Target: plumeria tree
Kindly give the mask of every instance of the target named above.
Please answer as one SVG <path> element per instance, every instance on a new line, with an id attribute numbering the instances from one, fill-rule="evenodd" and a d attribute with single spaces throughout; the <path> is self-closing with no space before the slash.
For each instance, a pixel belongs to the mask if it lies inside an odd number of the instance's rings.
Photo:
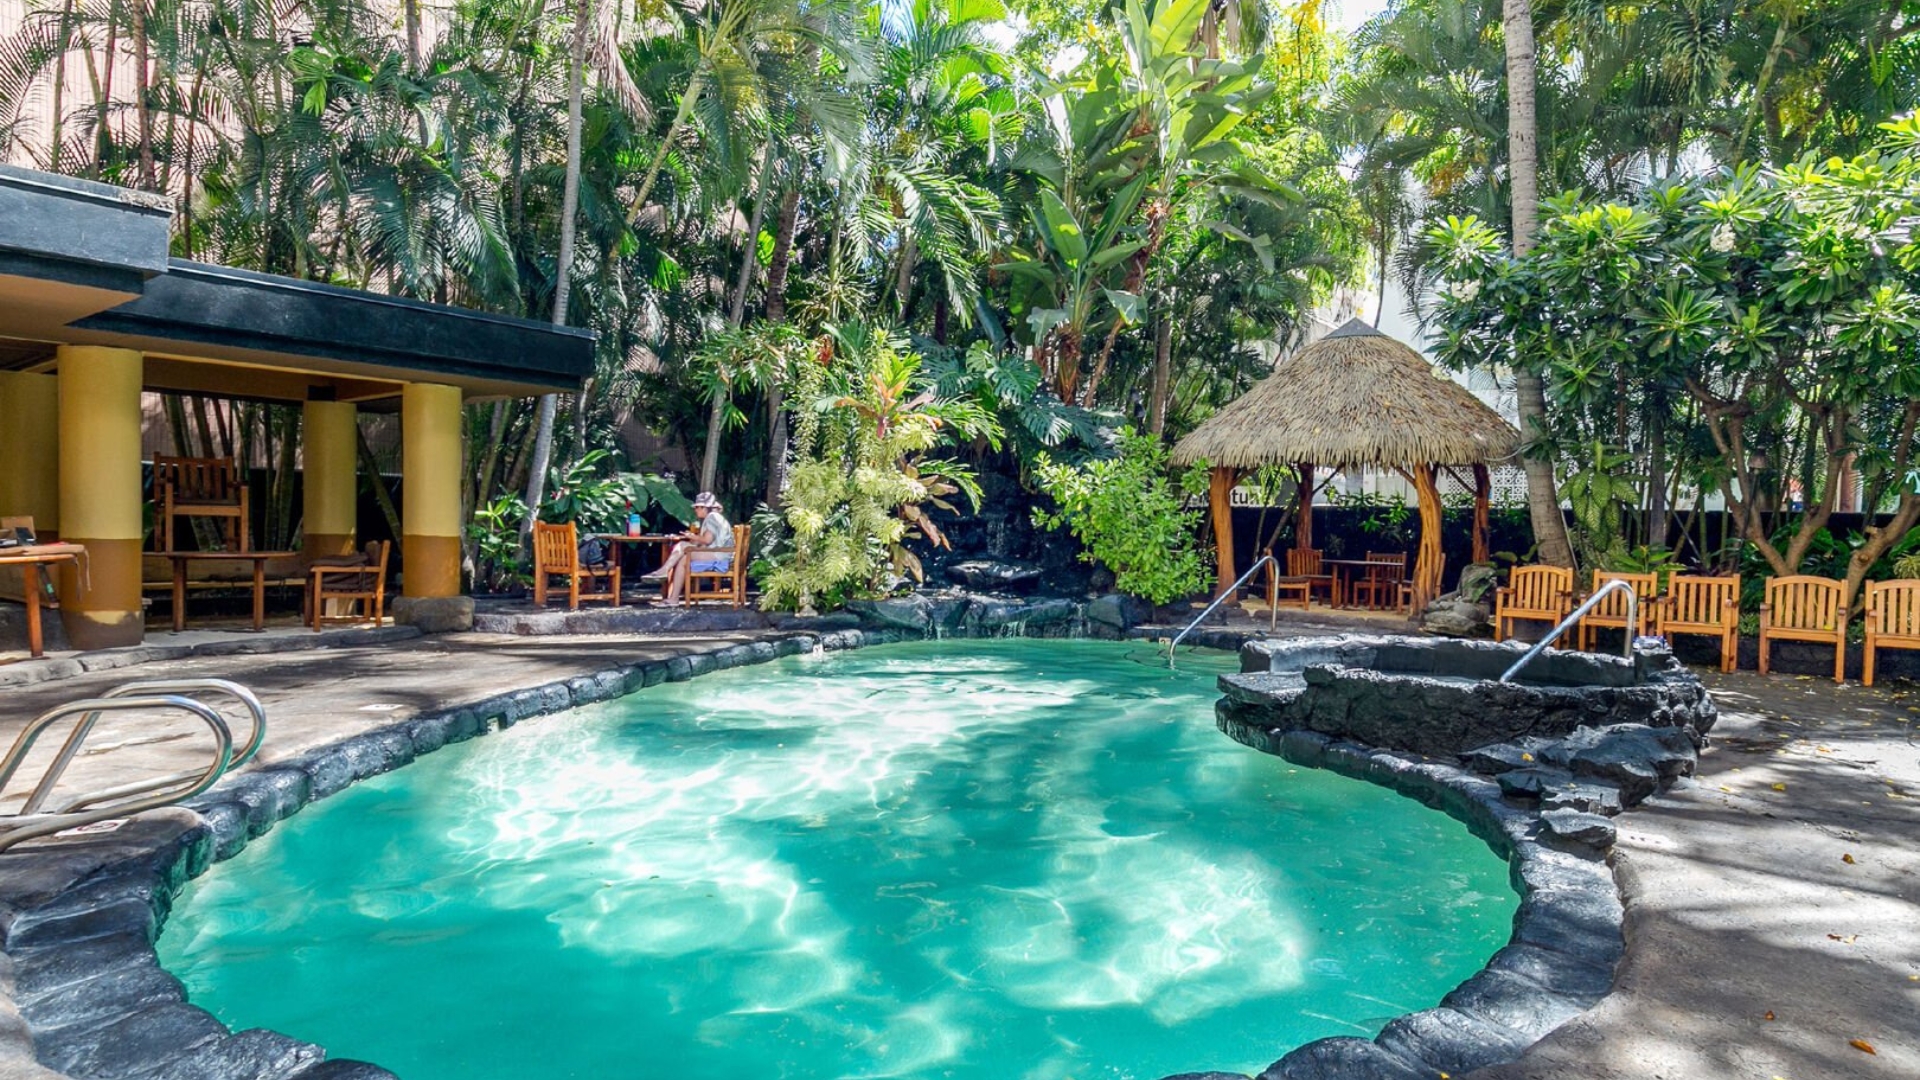
<path id="1" fill-rule="evenodd" d="M 1505 364 L 1550 375 L 1561 449 L 1590 443 L 1635 444 L 1651 463 L 1652 433 L 1680 420 L 1700 437 L 1704 459 L 1696 475 L 1712 478 L 1742 536 L 1776 573 L 1795 573 L 1834 512 L 1850 472 L 1863 478 L 1863 509 L 1893 513 L 1889 523 L 1869 527 L 1847 566 L 1849 588 L 1920 520 L 1916 432 L 1920 425 L 1920 249 L 1912 228 L 1920 209 L 1920 119 L 1887 123 L 1881 148 L 1850 159 L 1811 160 L 1778 169 L 1747 168 L 1661 185 L 1630 202 L 1565 197 L 1546 204 L 1537 248 L 1523 259 L 1504 256 L 1497 234 L 1475 219 L 1449 219 L 1427 236 L 1446 277 L 1437 325 L 1442 355 L 1457 364 Z M 1776 528 L 1775 510 L 1805 508 L 1791 527 Z"/>

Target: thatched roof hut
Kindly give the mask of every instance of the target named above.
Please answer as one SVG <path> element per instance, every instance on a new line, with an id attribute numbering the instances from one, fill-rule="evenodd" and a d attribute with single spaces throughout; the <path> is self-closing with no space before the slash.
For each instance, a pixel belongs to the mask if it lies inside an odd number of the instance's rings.
<path id="1" fill-rule="evenodd" d="M 1416 607 L 1438 592 L 1441 574 L 1438 467 L 1471 466 L 1477 491 L 1474 540 L 1475 561 L 1484 560 L 1488 487 L 1487 464 L 1513 457 L 1521 436 L 1507 421 L 1458 383 L 1437 375 L 1418 352 L 1354 319 L 1277 366 L 1270 375 L 1177 443 L 1171 460 L 1182 467 L 1205 459 L 1213 468 L 1213 509 L 1218 543 L 1221 593 L 1234 582 L 1229 494 L 1243 472 L 1269 464 L 1293 465 L 1301 474 L 1297 546 L 1311 549 L 1311 511 L 1314 465 L 1337 469 L 1367 467 L 1397 470 L 1412 481 L 1419 494 L 1422 535 L 1412 582 Z"/>
<path id="2" fill-rule="evenodd" d="M 1360 467 L 1401 468 L 1416 464 L 1473 465 L 1510 458 L 1519 444 L 1519 432 L 1459 383 L 1436 375 L 1418 352 L 1354 319 L 1277 365 L 1274 371 L 1179 442 L 1171 453 L 1174 465 L 1185 466 L 1204 459 L 1217 468 L 1251 469 L 1270 464 L 1311 463 L 1335 469 Z"/>

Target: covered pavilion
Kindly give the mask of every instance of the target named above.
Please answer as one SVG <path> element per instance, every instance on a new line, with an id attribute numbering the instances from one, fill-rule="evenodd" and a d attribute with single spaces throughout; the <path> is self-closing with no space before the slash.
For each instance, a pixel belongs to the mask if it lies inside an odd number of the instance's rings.
<path id="1" fill-rule="evenodd" d="M 1280 363 L 1273 372 L 1177 443 L 1170 458 L 1179 467 L 1206 461 L 1211 466 L 1210 503 L 1218 552 L 1218 596 L 1236 582 L 1230 493 L 1245 473 L 1266 465 L 1291 465 L 1299 475 L 1295 548 L 1313 548 L 1312 513 L 1315 465 L 1335 470 L 1362 467 L 1390 469 L 1405 477 L 1418 492 L 1420 535 L 1411 581 L 1416 611 L 1440 592 L 1442 565 L 1439 469 L 1470 466 L 1474 479 L 1473 561 L 1486 561 L 1490 464 L 1512 458 L 1521 440 L 1514 427 L 1457 382 L 1435 375 L 1425 358 L 1356 318 Z"/>
<path id="2" fill-rule="evenodd" d="M 167 199 L 93 182 L 0 165 L 0 516 L 31 516 L 39 537 L 84 545 L 86 563 L 60 569 L 57 588 L 68 640 L 79 650 L 134 644 L 143 637 L 141 394 L 154 391 L 302 405 L 303 556 L 342 554 L 356 548 L 357 410 L 398 410 L 402 419 L 402 552 L 404 596 L 424 603 L 460 595 L 464 401 L 575 390 L 592 368 L 593 334 L 542 323 L 168 257 L 170 209 Z"/>

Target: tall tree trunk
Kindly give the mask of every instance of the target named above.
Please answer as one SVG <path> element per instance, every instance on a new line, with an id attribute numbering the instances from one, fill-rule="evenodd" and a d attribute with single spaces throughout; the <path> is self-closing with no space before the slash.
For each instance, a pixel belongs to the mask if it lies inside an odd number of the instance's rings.
<path id="1" fill-rule="evenodd" d="M 404 0 L 404 15 L 407 53 L 410 72 L 419 72 L 421 67 L 421 18 L 419 0 Z"/>
<path id="2" fill-rule="evenodd" d="M 148 45 L 146 0 L 127 0 L 131 26 L 134 67 L 134 89 L 137 125 L 139 181 L 144 190 L 152 191 L 158 189 L 153 150 L 152 117 L 148 98 L 150 63 Z"/>
<path id="3" fill-rule="evenodd" d="M 1523 256 L 1531 250 L 1538 218 L 1535 50 L 1531 0 L 1503 0 L 1503 18 L 1508 83 L 1512 242 L 1515 256 Z M 1573 567 L 1573 557 L 1559 498 L 1551 455 L 1528 454 L 1522 459 L 1528 485 L 1530 515 L 1540 560 L 1548 565 Z M 1517 411 L 1523 437 L 1531 443 L 1547 440 L 1545 389 L 1541 376 L 1522 363 L 1516 365 Z"/>
<path id="4" fill-rule="evenodd" d="M 578 0 L 570 46 L 567 146 L 567 162 L 563 184 L 563 203 L 556 271 L 553 325 L 567 326 L 570 284 L 580 183 L 584 67 L 588 30 L 591 19 L 591 0 Z M 533 453 L 527 477 L 526 498 L 528 513 L 521 526 L 522 542 L 531 534 L 532 523 L 543 500 L 546 474 L 552 449 L 553 426 L 557 407 L 557 394 L 540 396 Z"/>
<path id="5" fill-rule="evenodd" d="M 766 189 L 766 175 L 770 145 L 762 147 L 758 172 L 759 180 L 747 234 L 744 239 L 740 267 L 733 289 L 727 322 L 731 329 L 738 329 L 744 322 L 747 299 L 758 263 L 758 236 L 764 221 L 768 197 Z M 699 487 L 701 491 L 712 491 L 716 480 L 718 455 L 729 393 L 724 385 L 715 391 L 710 402 L 706 442 L 703 452 Z"/>
<path id="6" fill-rule="evenodd" d="M 1171 373 L 1171 351 L 1173 323 L 1170 311 L 1163 310 L 1156 321 L 1155 350 L 1147 423 L 1149 433 L 1156 437 L 1164 435 L 1170 395 Z"/>
<path id="7" fill-rule="evenodd" d="M 67 55 L 70 44 L 71 27 L 75 4 L 75 0 L 65 0 L 61 13 L 58 32 L 58 43 L 59 51 L 55 58 L 51 94 L 49 171 L 59 173 L 61 169 L 63 128 L 64 95 Z"/>
<path id="8" fill-rule="evenodd" d="M 764 312 L 767 322 L 777 324 L 784 321 L 786 305 L 786 282 L 791 265 L 801 192 L 797 176 L 783 193 L 775 225 L 774 243 L 767 271 Z M 784 483 L 788 429 L 783 386 L 777 379 L 768 389 L 768 407 L 771 427 L 766 474 L 767 478 L 764 502 L 770 507 L 778 506 Z"/>

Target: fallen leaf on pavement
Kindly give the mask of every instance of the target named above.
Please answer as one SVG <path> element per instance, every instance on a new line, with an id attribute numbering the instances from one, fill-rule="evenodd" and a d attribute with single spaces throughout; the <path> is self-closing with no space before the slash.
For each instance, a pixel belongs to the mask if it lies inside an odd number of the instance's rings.
<path id="1" fill-rule="evenodd" d="M 1764 1015 L 1764 1019 L 1768 1021 L 1775 1021 L 1775 1014 L 1771 1011 L 1767 1011 Z"/>
<path id="2" fill-rule="evenodd" d="M 1858 1050 L 1871 1055 L 1877 1055 L 1877 1052 L 1871 1044 L 1864 1040 L 1858 1038 L 1850 1040 L 1849 1045 Z"/>
<path id="3" fill-rule="evenodd" d="M 1777 782 L 1772 785 L 1772 790 L 1779 792 L 1786 792 L 1787 788 L 1786 784 Z"/>
<path id="4" fill-rule="evenodd" d="M 1855 864 L 1856 861 L 1851 854 L 1843 854 L 1842 861 L 1847 864 Z"/>

